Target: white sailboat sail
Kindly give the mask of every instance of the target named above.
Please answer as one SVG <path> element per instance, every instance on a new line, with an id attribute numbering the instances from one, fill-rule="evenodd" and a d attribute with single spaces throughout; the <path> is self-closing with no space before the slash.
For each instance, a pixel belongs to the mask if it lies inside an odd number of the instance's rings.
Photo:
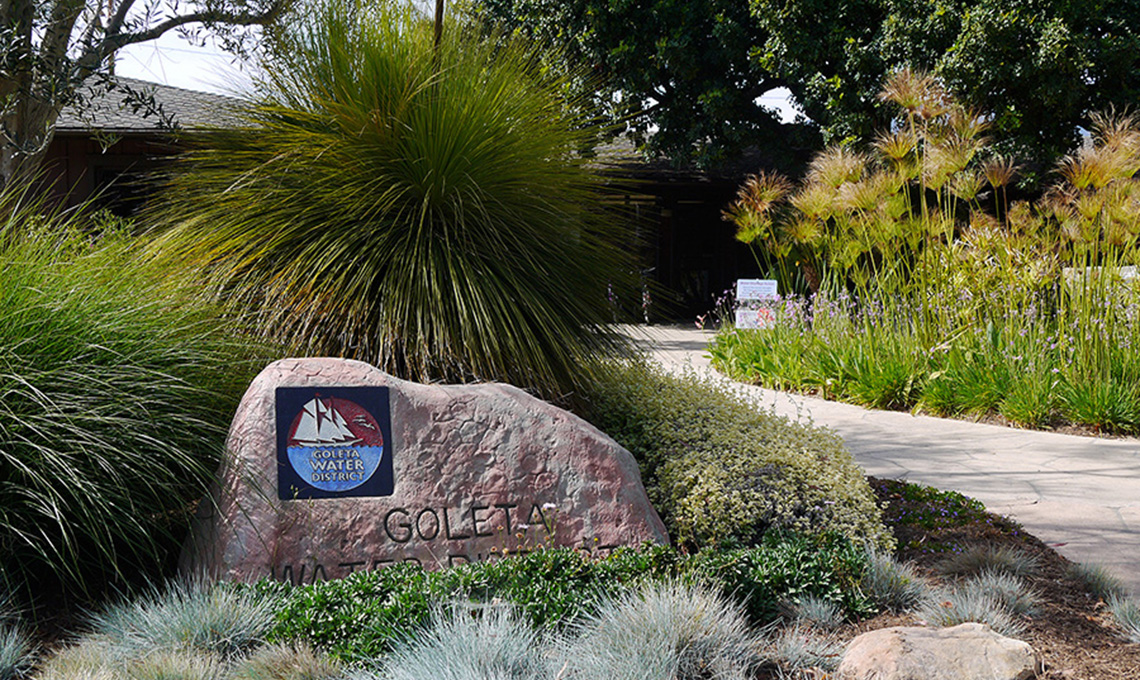
<path id="1" fill-rule="evenodd" d="M 355 436 L 348 427 L 343 415 L 333 408 L 330 401 L 324 403 L 318 398 L 314 398 L 303 407 L 303 412 L 292 440 L 301 446 L 342 445 L 351 445 L 359 443 L 362 439 Z"/>

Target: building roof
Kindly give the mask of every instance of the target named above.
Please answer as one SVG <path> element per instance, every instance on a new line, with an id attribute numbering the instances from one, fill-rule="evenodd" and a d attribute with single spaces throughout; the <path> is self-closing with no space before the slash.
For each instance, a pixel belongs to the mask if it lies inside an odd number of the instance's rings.
<path id="1" fill-rule="evenodd" d="M 56 125 L 56 132 L 84 132 L 94 129 L 116 133 L 152 133 L 164 129 L 161 117 L 140 104 L 137 96 L 131 96 L 128 91 L 147 99 L 153 96 L 153 100 L 161 109 L 164 116 L 183 128 L 204 127 L 225 127 L 233 125 L 236 119 L 235 112 L 241 101 L 233 97 L 201 92 L 124 77 L 113 77 L 112 81 L 121 87 L 108 88 L 101 86 L 88 87 L 88 100 L 83 107 L 69 106 L 62 111 Z"/>

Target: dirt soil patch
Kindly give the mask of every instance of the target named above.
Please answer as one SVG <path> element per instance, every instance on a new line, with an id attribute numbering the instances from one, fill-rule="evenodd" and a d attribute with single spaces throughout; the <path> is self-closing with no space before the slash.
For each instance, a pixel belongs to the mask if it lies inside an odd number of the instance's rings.
<path id="1" fill-rule="evenodd" d="M 1038 614 L 1025 620 L 1027 633 L 1021 637 L 1043 655 L 1046 671 L 1042 677 L 1051 680 L 1140 680 L 1140 644 L 1131 643 L 1115 623 L 1104 602 L 1088 592 L 1084 585 L 1067 574 L 1070 562 L 1012 521 L 984 511 L 980 503 L 958 495 L 938 492 L 892 480 L 868 478 L 880 502 L 886 506 L 885 518 L 899 542 L 898 558 L 915 563 L 932 582 L 941 582 L 934 566 L 953 553 L 981 546 L 1014 548 L 1037 557 L 1040 566 L 1036 574 L 1025 579 L 1041 598 Z M 868 630 L 899 625 L 920 625 L 920 621 L 913 615 L 885 614 L 848 625 L 840 632 L 846 640 Z"/>

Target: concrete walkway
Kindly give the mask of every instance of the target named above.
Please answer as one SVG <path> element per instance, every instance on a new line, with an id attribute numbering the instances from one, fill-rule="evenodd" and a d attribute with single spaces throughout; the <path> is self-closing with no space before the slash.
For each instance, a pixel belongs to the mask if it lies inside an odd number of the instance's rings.
<path id="1" fill-rule="evenodd" d="M 873 411 L 861 407 L 742 385 L 779 414 L 831 428 L 843 437 L 858 463 L 872 476 L 901 479 L 962 493 L 980 500 L 991 511 L 1016 519 L 1031 533 L 1072 561 L 1102 564 L 1140 595 L 1140 439 L 1103 439 L 1024 430 L 895 412 Z M 629 333 L 671 371 L 691 367 L 701 372 L 712 372 L 705 350 L 711 332 L 669 327 L 629 327 Z"/>

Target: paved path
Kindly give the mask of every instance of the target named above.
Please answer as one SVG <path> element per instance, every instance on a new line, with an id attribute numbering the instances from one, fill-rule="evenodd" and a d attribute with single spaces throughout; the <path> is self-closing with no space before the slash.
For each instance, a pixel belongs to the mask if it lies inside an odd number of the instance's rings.
<path id="1" fill-rule="evenodd" d="M 980 500 L 991 511 L 1017 519 L 1027 530 L 1071 560 L 1103 565 L 1140 594 L 1140 439 L 1102 439 L 1024 430 L 895 412 L 875 411 L 851 405 L 768 390 L 753 386 L 744 386 L 780 414 L 832 428 L 844 438 L 851 453 L 870 475 L 897 478 L 959 492 Z M 630 328 L 629 332 L 660 361 L 672 370 L 689 366 L 701 372 L 712 371 L 704 351 L 710 332 L 668 327 Z"/>

